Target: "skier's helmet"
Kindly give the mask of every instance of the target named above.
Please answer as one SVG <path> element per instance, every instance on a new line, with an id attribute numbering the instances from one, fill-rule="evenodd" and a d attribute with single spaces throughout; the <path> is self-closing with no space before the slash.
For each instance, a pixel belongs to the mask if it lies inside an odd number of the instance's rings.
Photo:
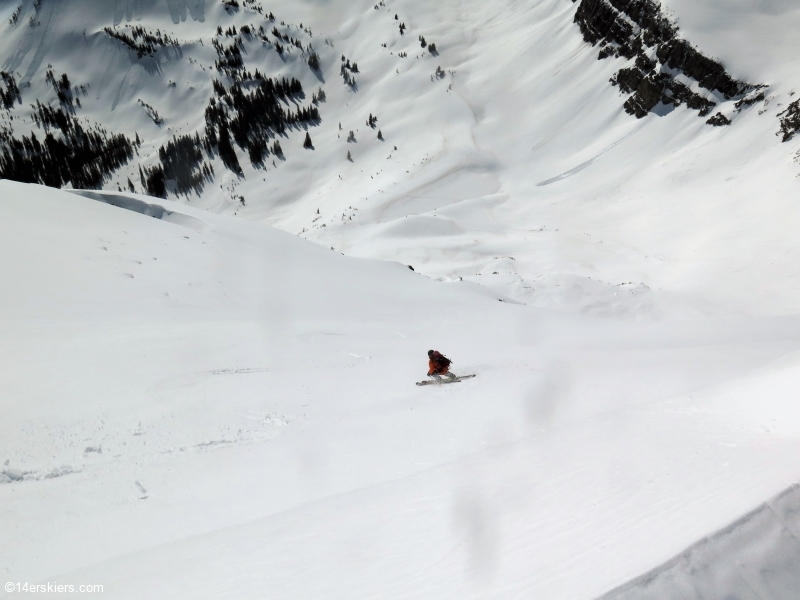
<path id="1" fill-rule="evenodd" d="M 428 352 L 428 356 L 431 357 L 432 357 L 435 351 L 433 350 L 429 350 Z"/>

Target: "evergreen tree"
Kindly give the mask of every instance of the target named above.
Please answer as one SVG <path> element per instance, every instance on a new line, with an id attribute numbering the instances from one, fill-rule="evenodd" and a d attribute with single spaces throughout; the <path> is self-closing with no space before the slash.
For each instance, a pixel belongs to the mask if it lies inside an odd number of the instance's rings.
<path id="1" fill-rule="evenodd" d="M 230 136 L 227 126 L 219 126 L 218 146 L 219 155 L 225 166 L 235 173 L 237 174 L 241 174 L 241 168 L 237 156 L 231 143 Z"/>
<path id="2" fill-rule="evenodd" d="M 320 59 L 316 52 L 312 49 L 309 56 L 308 60 L 308 64 L 310 68 L 314 71 L 319 71 L 321 67 Z"/>

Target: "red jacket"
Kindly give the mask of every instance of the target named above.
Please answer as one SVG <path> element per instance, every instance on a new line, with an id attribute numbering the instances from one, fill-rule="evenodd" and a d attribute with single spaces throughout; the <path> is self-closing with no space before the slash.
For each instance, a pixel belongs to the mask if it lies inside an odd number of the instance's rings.
<path id="1" fill-rule="evenodd" d="M 453 362 L 437 351 L 434 351 L 429 357 L 429 367 L 428 376 L 436 374 L 443 375 L 449 373 L 449 365 Z"/>

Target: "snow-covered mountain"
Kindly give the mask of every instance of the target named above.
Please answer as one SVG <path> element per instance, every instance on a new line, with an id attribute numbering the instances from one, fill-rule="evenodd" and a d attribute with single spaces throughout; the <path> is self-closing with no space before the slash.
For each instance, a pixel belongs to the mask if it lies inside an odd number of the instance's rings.
<path id="1" fill-rule="evenodd" d="M 3 355 L 0 364 L 0 570 L 13 583 L 101 584 L 111 597 L 348 598 L 374 597 L 697 598 L 791 598 L 800 585 L 797 478 L 800 421 L 795 402 L 800 344 L 799 209 L 800 110 L 797 30 L 800 8 L 788 0 L 761 1 L 509 0 L 375 1 L 133 0 L 0 0 L 0 265 Z M 457 373 L 478 372 L 477 378 L 454 385 L 420 388 L 429 347 L 447 353 Z"/>
<path id="2" fill-rule="evenodd" d="M 794 274 L 798 137 L 789 135 L 798 125 L 796 49 L 792 33 L 800 18 L 793 3 L 745 2 L 734 12 L 726 2 L 670 3 L 660 8 L 650 3 L 602 0 L 519 2 L 282 3 L 142 0 L 119 2 L 37 0 L 3 3 L 4 31 L 0 45 L 3 68 L 20 92 L 1 115 L 7 143 L 33 132 L 41 142 L 50 111 L 59 110 L 87 131 L 98 125 L 108 132 L 109 157 L 104 168 L 77 170 L 82 186 L 161 193 L 199 207 L 271 224 L 351 255 L 400 260 L 435 278 L 470 278 L 527 304 L 597 313 L 654 317 L 794 311 L 797 295 L 771 270 Z M 303 91 L 280 96 L 271 84 L 285 80 Z M 59 170 L 42 165 L 41 173 L 52 178 Z M 69 169 L 62 169 L 61 183 L 70 188 Z M 314 149 L 303 148 L 307 131 Z M 313 52 L 320 68 L 308 66 Z M 37 100 L 50 109 L 34 110 Z"/>

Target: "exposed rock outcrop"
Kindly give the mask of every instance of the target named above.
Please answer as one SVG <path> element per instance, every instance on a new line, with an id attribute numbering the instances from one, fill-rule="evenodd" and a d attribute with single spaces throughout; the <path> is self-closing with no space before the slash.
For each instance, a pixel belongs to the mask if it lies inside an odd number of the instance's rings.
<path id="1" fill-rule="evenodd" d="M 705 121 L 709 124 L 713 126 L 726 126 L 731 124 L 732 120 L 721 113 L 719 113 Z"/>
<path id="2" fill-rule="evenodd" d="M 743 98 L 760 87 L 736 80 L 726 72 L 722 64 L 705 56 L 685 40 L 678 38 L 678 27 L 662 13 L 660 5 L 650 0 L 580 0 L 574 19 L 586 41 L 594 45 L 600 45 L 599 60 L 613 56 L 628 58 L 634 63 L 619 70 L 611 79 L 611 84 L 619 86 L 623 93 L 631 94 L 624 105 L 625 111 L 641 119 L 660 104 L 680 106 L 685 103 L 688 107 L 698 111 L 700 116 L 707 116 L 716 106 L 713 96 L 721 96 L 726 99 Z M 696 81 L 699 87 L 710 92 L 704 96 L 678 80 L 678 76 Z M 725 124 L 715 115 L 713 124 Z"/>
<path id="3" fill-rule="evenodd" d="M 788 105 L 787 109 L 779 113 L 780 121 L 780 129 L 777 135 L 781 135 L 783 142 L 789 141 L 800 128 L 800 100 L 797 100 Z"/>

